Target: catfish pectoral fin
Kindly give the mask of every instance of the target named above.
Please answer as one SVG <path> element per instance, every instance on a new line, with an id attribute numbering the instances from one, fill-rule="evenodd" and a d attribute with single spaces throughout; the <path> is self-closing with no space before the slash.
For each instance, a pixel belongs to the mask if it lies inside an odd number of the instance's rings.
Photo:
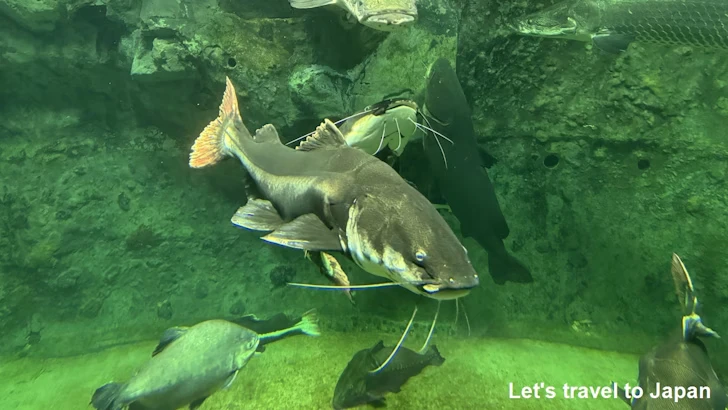
<path id="1" fill-rule="evenodd" d="M 234 225 L 251 230 L 262 231 L 273 231 L 282 226 L 284 222 L 271 202 L 263 199 L 250 199 L 244 207 L 240 207 L 231 219 L 231 221 Z"/>
<path id="2" fill-rule="evenodd" d="M 314 214 L 305 214 L 281 226 L 273 232 L 261 238 L 265 241 L 296 249 L 300 249 L 310 251 L 343 251 L 341 243 L 338 235 L 334 230 L 330 229 Z"/>

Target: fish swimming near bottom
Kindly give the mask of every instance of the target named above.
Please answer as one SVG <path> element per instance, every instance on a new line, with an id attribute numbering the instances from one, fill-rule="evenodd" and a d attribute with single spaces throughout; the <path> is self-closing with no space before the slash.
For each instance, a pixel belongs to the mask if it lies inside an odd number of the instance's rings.
<path id="1" fill-rule="evenodd" d="M 311 309 L 299 317 L 292 318 L 282 312 L 265 319 L 260 318 L 253 314 L 249 314 L 229 321 L 254 331 L 260 335 L 259 351 L 262 351 L 261 347 L 268 344 L 290 336 L 299 335 L 319 336 L 320 332 L 318 326 L 318 316 L 315 309 Z"/>
<path id="2" fill-rule="evenodd" d="M 698 337 L 719 337 L 717 333 L 703 324 L 701 318 L 696 314 L 697 302 L 689 275 L 678 255 L 673 254 L 672 271 L 678 296 L 684 311 L 681 333 L 675 335 L 667 341 L 655 347 L 640 359 L 639 368 L 639 385 L 643 390 L 643 395 L 639 398 L 628 398 L 625 390 L 620 390 L 619 396 L 635 410 L 664 410 L 668 409 L 699 410 L 725 410 L 728 406 L 728 397 L 713 368 L 706 347 Z M 685 390 L 685 397 L 675 400 L 675 390 L 680 387 Z M 671 394 L 667 396 L 665 389 Z"/>
<path id="3" fill-rule="evenodd" d="M 500 207 L 493 187 L 481 158 L 471 117 L 469 106 L 455 72 L 447 59 L 440 58 L 430 68 L 423 113 L 428 123 L 435 132 L 452 140 L 440 142 L 434 134 L 432 138 L 424 137 L 423 142 L 426 156 L 439 188 L 453 213 L 459 219 L 463 236 L 474 238 L 488 253 L 489 272 L 495 283 L 500 284 L 507 282 L 528 283 L 533 281 L 533 277 L 527 268 L 507 251 L 503 241 L 509 234 L 509 229 Z"/>
<path id="4" fill-rule="evenodd" d="M 177 327 L 166 330 L 148 362 L 126 383 L 109 383 L 97 389 L 90 402 L 98 410 L 120 410 L 128 408 L 135 410 L 173 410 L 187 405 L 192 410 L 197 409 L 212 394 L 231 385 L 239 371 L 243 368 L 258 349 L 261 340 L 279 340 L 282 334 L 294 334 L 303 330 L 318 334 L 318 327 L 302 320 L 288 329 L 270 327 L 273 333 L 260 335 L 254 331 L 226 320 L 208 320 L 189 327 Z"/>
<path id="5" fill-rule="evenodd" d="M 383 341 L 379 341 L 371 348 L 364 349 L 355 353 L 339 378 L 335 388 L 332 404 L 336 410 L 354 407 L 366 404 L 383 405 L 385 393 L 398 393 L 403 385 L 411 378 L 419 374 L 428 366 L 440 366 L 445 360 L 440 354 L 436 346 L 432 346 L 424 353 L 419 353 L 402 346 L 392 361 L 379 371 L 372 373 L 377 368 L 392 354 L 393 347 L 384 347 Z"/>

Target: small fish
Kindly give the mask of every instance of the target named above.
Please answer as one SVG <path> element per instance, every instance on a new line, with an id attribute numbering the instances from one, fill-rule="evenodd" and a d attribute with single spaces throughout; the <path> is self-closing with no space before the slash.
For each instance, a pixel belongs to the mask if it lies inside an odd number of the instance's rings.
<path id="1" fill-rule="evenodd" d="M 432 346 L 424 353 L 419 353 L 405 347 L 400 347 L 397 354 L 385 368 L 373 373 L 392 353 L 393 348 L 384 346 L 383 342 L 379 341 L 371 348 L 361 350 L 354 355 L 340 376 L 335 388 L 332 404 L 336 410 L 354 407 L 370 403 L 374 405 L 383 405 L 385 393 L 398 393 L 403 385 L 411 378 L 419 374 L 428 366 L 440 366 L 445 360 L 440 354 L 436 346 Z"/>
<path id="2" fill-rule="evenodd" d="M 261 240 L 299 250 L 331 252 L 342 252 L 364 270 L 420 295 L 439 300 L 454 299 L 466 296 L 480 281 L 467 255 L 467 251 L 444 219 L 424 196 L 409 184 L 387 164 L 361 150 L 347 145 L 339 129 L 327 119 L 295 149 L 284 146 L 274 126 L 267 124 L 252 135 L 242 121 L 233 84 L 228 78 L 219 117 L 210 123 L 195 141 L 190 156 L 190 167 L 201 168 L 215 164 L 227 157 L 237 157 L 245 171 L 248 202 L 231 217 L 232 224 L 246 229 L 269 232 Z"/>
<path id="3" fill-rule="evenodd" d="M 390 31 L 404 27 L 413 23 L 418 19 L 418 13 L 416 5 L 416 0 L 289 0 L 290 5 L 294 8 L 299 9 L 307 9 L 328 6 L 337 7 L 345 11 L 356 19 L 360 23 L 374 29 L 384 31 Z"/>
<path id="4" fill-rule="evenodd" d="M 168 329 L 164 332 L 149 361 L 126 383 L 109 383 L 97 389 L 90 403 L 98 410 L 144 409 L 151 410 L 171 410 L 186 406 L 191 410 L 197 409 L 212 394 L 231 385 L 237 374 L 257 351 L 262 351 L 262 345 L 293 335 L 304 334 L 315 336 L 319 335 L 315 312 L 309 311 L 296 321 L 281 315 L 262 321 L 250 315 L 236 320 L 260 330 L 261 334 L 239 324 L 224 320 L 208 320 L 189 327 L 176 327 Z"/>
<path id="5" fill-rule="evenodd" d="M 416 102 L 409 100 L 385 100 L 376 104 L 366 107 L 363 112 L 350 117 L 339 126 L 347 145 L 361 149 L 371 155 L 375 155 L 388 146 L 395 155 L 400 156 L 406 146 L 417 130 L 416 125 L 418 108 Z"/>
<path id="6" fill-rule="evenodd" d="M 423 143 L 426 156 L 439 188 L 460 224 L 463 236 L 474 238 L 488 253 L 489 271 L 496 285 L 508 282 L 526 283 L 533 282 L 533 277 L 527 268 L 507 251 L 503 241 L 509 234 L 509 229 L 483 162 L 475 134 L 469 106 L 455 72 L 447 59 L 441 57 L 430 67 L 423 112 L 423 117 L 431 128 L 432 138 L 424 138 Z M 440 137 L 448 137 L 447 141 L 440 142 Z"/>
<path id="7" fill-rule="evenodd" d="M 175 409 L 188 405 L 191 410 L 196 409 L 212 394 L 231 385 L 237 374 L 247 363 L 254 354 L 259 344 L 259 335 L 251 330 L 225 320 L 209 320 L 187 328 L 174 328 L 166 330 L 152 358 L 126 383 L 109 383 L 96 390 L 90 403 L 98 410 L 120 410 L 128 407 L 160 410 Z"/>
<path id="8" fill-rule="evenodd" d="M 512 27 L 516 32 L 523 35 L 567 39 L 592 43 L 597 47 L 608 52 L 615 53 L 626 50 L 632 41 L 671 45 L 687 45 L 704 48 L 728 49 L 728 2 L 720 0 L 567 0 L 519 19 Z"/>
<path id="9" fill-rule="evenodd" d="M 639 367 L 639 385 L 643 390 L 643 395 L 639 398 L 629 398 L 623 389 L 619 389 L 619 396 L 635 410 L 681 409 L 690 410 L 708 409 L 713 410 L 725 410 L 728 406 L 728 396 L 712 367 L 707 350 L 700 337 L 719 337 L 717 333 L 703 324 L 700 316 L 695 313 L 697 302 L 690 277 L 678 255 L 673 254 L 672 263 L 672 273 L 679 301 L 685 313 L 682 319 L 682 329 L 667 341 L 657 346 L 640 358 Z M 666 398 L 663 393 L 665 388 L 684 387 L 688 393 L 692 388 L 697 398 L 683 398 L 676 402 L 674 398 Z M 710 388 L 709 397 L 700 398 L 701 388 Z"/>
<path id="10" fill-rule="evenodd" d="M 347 288 L 351 286 L 349 279 L 338 261 L 335 257 L 325 252 L 306 252 L 305 254 L 308 259 L 318 266 L 322 274 L 328 278 L 334 284 L 343 288 Z M 351 289 L 345 289 L 344 292 L 352 304 L 355 304 L 352 294 Z"/>

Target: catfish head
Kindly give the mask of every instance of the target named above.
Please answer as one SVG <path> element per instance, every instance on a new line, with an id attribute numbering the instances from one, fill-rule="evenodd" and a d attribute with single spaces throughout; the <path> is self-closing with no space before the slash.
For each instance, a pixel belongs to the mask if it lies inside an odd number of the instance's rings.
<path id="1" fill-rule="evenodd" d="M 366 271 L 375 275 L 388 278 L 415 293 L 435 299 L 455 299 L 467 295 L 471 289 L 479 284 L 479 278 L 468 257 L 467 252 L 446 222 L 427 199 L 407 184 L 402 190 L 395 192 L 366 193 L 357 197 L 349 208 L 346 229 L 347 248 L 355 262 Z"/>

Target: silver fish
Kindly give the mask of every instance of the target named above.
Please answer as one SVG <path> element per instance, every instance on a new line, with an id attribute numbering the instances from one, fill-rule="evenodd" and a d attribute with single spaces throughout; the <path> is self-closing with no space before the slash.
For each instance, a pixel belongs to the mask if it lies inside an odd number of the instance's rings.
<path id="1" fill-rule="evenodd" d="M 688 45 L 706 48 L 728 49 L 728 3 L 724 0 L 567 0 L 520 19 L 514 26 L 516 32 L 525 35 L 560 38 L 591 42 L 601 49 L 611 52 L 624 51 L 632 41 L 673 45 Z"/>
<path id="2" fill-rule="evenodd" d="M 328 6 L 337 7 L 344 10 L 356 19 L 359 23 L 372 28 L 383 31 L 391 31 L 408 25 L 413 23 L 417 20 L 418 14 L 415 0 L 289 0 L 290 5 L 294 8 L 301 9 L 307 9 Z"/>
<path id="3" fill-rule="evenodd" d="M 245 127 L 238 108 L 236 94 L 231 82 L 228 78 L 219 118 L 209 124 L 195 142 L 190 155 L 190 167 L 198 168 L 212 165 L 229 156 L 237 157 L 245 169 L 248 179 L 248 201 L 232 218 L 233 224 L 246 229 L 271 232 L 261 239 L 268 242 L 300 250 L 345 253 L 367 272 L 385 278 L 415 293 L 436 299 L 454 299 L 467 295 L 480 281 L 468 257 L 467 252 L 443 218 L 427 199 L 385 163 L 361 150 L 347 146 L 340 131 L 328 119 L 295 150 L 282 144 L 275 128 L 268 123 L 252 135 Z"/>
<path id="4" fill-rule="evenodd" d="M 217 391 L 230 386 L 238 373 L 255 353 L 259 343 L 259 337 L 257 333 L 236 324 L 222 320 L 209 320 L 188 328 L 174 328 L 166 331 L 152 358 L 126 383 L 109 383 L 97 389 L 92 398 L 92 405 L 99 410 L 119 410 L 130 405 L 142 406 L 146 409 L 163 410 L 170 410 L 189 405 L 190 409 L 197 409 L 205 399 Z"/>

